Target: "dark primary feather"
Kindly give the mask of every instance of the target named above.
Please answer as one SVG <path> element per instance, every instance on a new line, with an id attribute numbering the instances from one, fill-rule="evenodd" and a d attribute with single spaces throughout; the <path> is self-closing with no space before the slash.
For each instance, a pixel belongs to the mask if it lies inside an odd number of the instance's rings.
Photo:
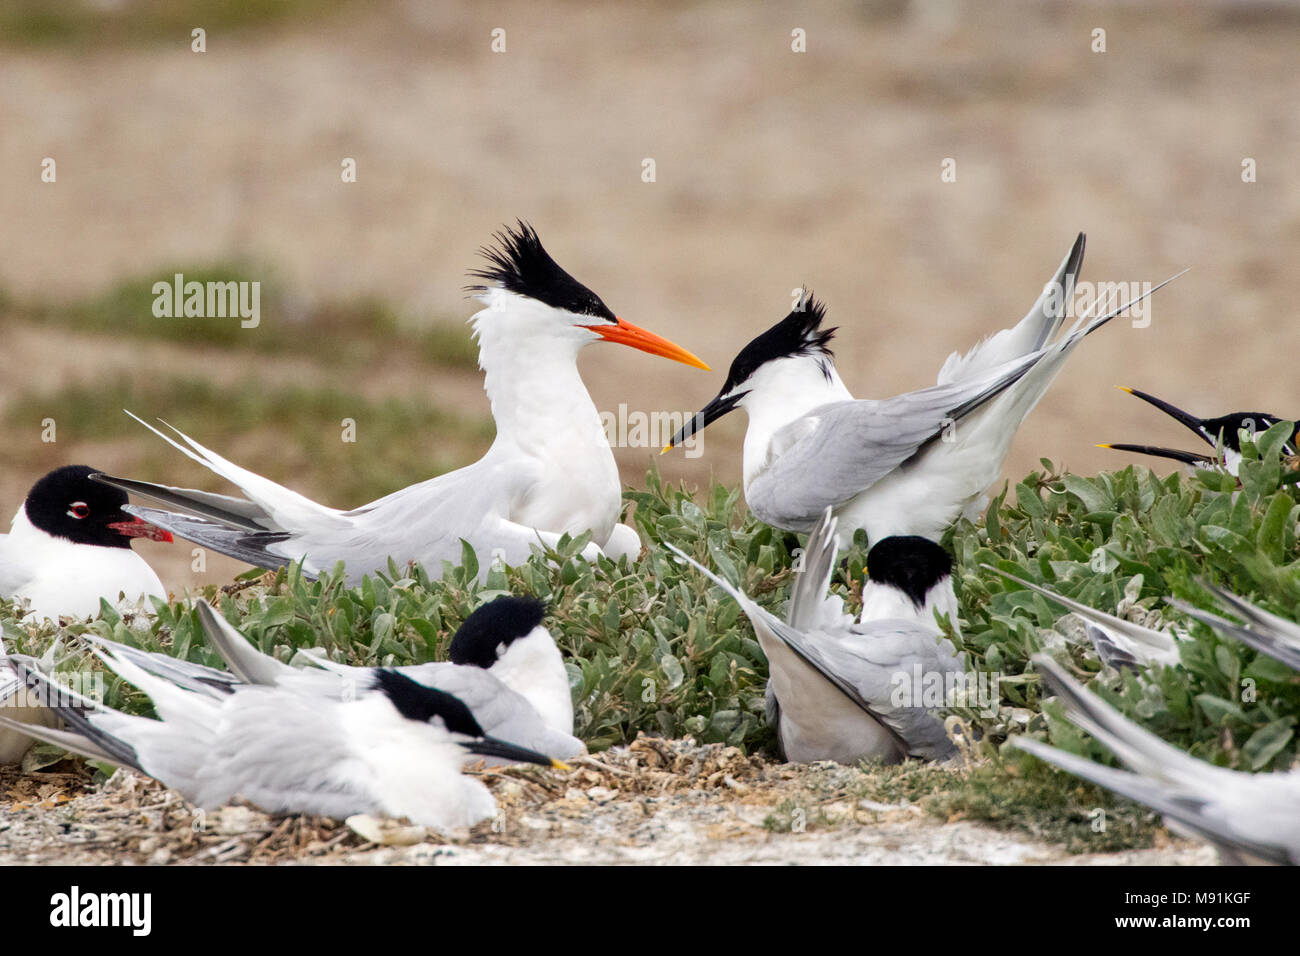
<path id="1" fill-rule="evenodd" d="M 100 751 L 120 764 L 145 773 L 139 762 L 139 756 L 131 745 L 120 739 L 97 729 L 88 717 L 100 709 L 95 702 L 55 683 L 37 668 L 34 661 L 29 658 L 13 655 L 8 658 L 11 667 L 23 684 L 36 693 L 38 700 L 57 715 L 70 730 L 86 738 Z"/>
<path id="2" fill-rule="evenodd" d="M 288 566 L 291 562 L 289 558 L 271 553 L 265 549 L 270 545 L 287 540 L 291 535 L 283 532 L 264 532 L 250 533 L 200 518 L 141 506 L 128 505 L 124 510 L 178 536 L 255 566 L 273 570 Z M 304 569 L 304 576 L 310 578 L 316 577 Z"/>
<path id="3" fill-rule="evenodd" d="M 576 280 L 547 253 L 533 227 L 519 219 L 515 228 L 506 228 L 495 234 L 496 246 L 483 247 L 479 252 L 489 262 L 487 267 L 469 272 L 472 277 L 482 279 L 487 283 L 467 286 L 470 292 L 483 292 L 494 286 L 541 301 L 547 305 L 577 314 L 598 317 L 611 322 L 617 321 L 615 315 L 592 290 Z"/>

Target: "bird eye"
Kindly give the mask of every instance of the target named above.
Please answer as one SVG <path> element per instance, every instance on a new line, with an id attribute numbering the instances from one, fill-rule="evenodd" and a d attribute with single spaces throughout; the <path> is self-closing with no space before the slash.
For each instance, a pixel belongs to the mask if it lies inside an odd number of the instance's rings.
<path id="1" fill-rule="evenodd" d="M 90 507 L 84 502 L 79 501 L 72 504 L 66 513 L 71 517 L 78 519 L 83 519 L 90 514 Z"/>

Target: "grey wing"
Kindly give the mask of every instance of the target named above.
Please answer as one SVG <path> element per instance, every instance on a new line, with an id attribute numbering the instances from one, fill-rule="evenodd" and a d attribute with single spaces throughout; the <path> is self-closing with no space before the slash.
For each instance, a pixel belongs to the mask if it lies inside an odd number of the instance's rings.
<path id="1" fill-rule="evenodd" d="M 790 597 L 786 619 L 792 627 L 805 632 L 819 628 L 830 629 L 851 626 L 852 617 L 843 613 L 843 601 L 839 596 L 830 594 L 829 587 L 837 556 L 836 519 L 828 506 L 816 528 L 810 534 L 804 549 L 802 569 L 796 574 Z"/>
<path id="2" fill-rule="evenodd" d="M 1171 599 L 1167 602 L 1209 626 L 1296 670 L 1300 670 L 1300 626 L 1263 610 L 1226 590 L 1202 582 L 1229 610 L 1245 619 L 1245 626 L 1200 609 L 1179 600 Z"/>
<path id="3" fill-rule="evenodd" d="M 1240 854 L 1279 865 L 1300 864 L 1300 834 L 1290 833 L 1290 844 L 1282 842 L 1267 842 L 1248 836 L 1232 825 L 1231 816 L 1215 805 L 1213 795 L 1186 791 L 1137 774 L 1105 766 L 1053 747 L 1039 740 L 1017 737 L 1013 739 L 1014 745 L 1059 768 L 1149 807 L 1187 831 L 1215 845 L 1234 858 Z"/>
<path id="4" fill-rule="evenodd" d="M 884 619 L 854 625 L 849 631 L 801 633 L 783 622 L 765 621 L 779 638 L 895 737 L 902 751 L 910 756 L 926 759 L 942 759 L 954 753 L 954 745 L 920 689 L 912 688 L 914 674 L 955 674 L 964 672 L 964 662 L 947 639 L 941 640 L 933 629 L 917 621 Z M 914 701 L 914 694 L 920 694 L 922 700 Z"/>
<path id="5" fill-rule="evenodd" d="M 1096 609 L 1060 594 L 1053 590 L 984 563 L 983 567 L 1038 593 L 1076 614 L 1086 622 L 1089 637 L 1103 662 L 1115 667 L 1143 667 L 1156 663 L 1167 666 L 1175 666 L 1181 661 L 1176 639 L 1169 633 L 1148 628 Z"/>
<path id="6" fill-rule="evenodd" d="M 182 688 L 216 698 L 224 697 L 242 685 L 242 681 L 232 673 L 185 661 L 167 654 L 144 651 L 102 638 L 88 632 L 82 636 L 87 640 L 109 651 L 118 657 L 127 659 L 147 672 L 164 679 Z"/>
<path id="7" fill-rule="evenodd" d="M 770 444 L 769 461 L 744 488 L 748 506 L 761 520 L 776 527 L 798 531 L 810 531 L 827 507 L 836 507 L 854 497 L 912 458 L 919 450 L 941 435 L 943 429 L 1004 391 L 1021 378 L 1044 354 L 1037 351 L 975 380 L 938 385 L 885 400 L 859 400 L 834 403 L 816 409 L 777 431 Z"/>
<path id="8" fill-rule="evenodd" d="M 290 565 L 290 558 L 273 552 L 271 548 L 288 540 L 291 536 L 285 532 L 251 532 L 195 516 L 137 505 L 125 505 L 122 509 L 176 536 L 257 567 L 275 570 Z M 304 568 L 304 575 L 310 578 L 316 577 L 310 570 Z"/>
<path id="9" fill-rule="evenodd" d="M 401 490 L 345 515 L 351 525 L 345 532 L 312 529 L 273 549 L 287 549 L 289 545 L 317 568 L 331 567 L 340 560 L 347 564 L 349 582 L 356 583 L 364 573 L 386 569 L 390 557 L 400 565 L 408 561 L 418 562 L 435 578 L 442 574 L 444 560 L 458 567 L 462 557 L 462 540 L 469 543 L 478 557 L 481 578 L 496 559 L 510 566 L 522 565 L 538 549 L 557 546 L 562 534 L 522 525 L 506 517 L 536 482 L 536 469 L 515 463 L 499 463 L 487 457 L 467 467 Z M 600 550 L 593 542 L 584 555 L 593 558 Z"/>

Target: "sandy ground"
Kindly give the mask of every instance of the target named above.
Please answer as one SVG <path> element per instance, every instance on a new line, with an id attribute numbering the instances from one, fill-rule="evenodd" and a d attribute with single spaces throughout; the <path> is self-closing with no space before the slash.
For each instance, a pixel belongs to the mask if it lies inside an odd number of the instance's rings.
<path id="1" fill-rule="evenodd" d="M 348 826 L 320 818 L 270 817 L 239 805 L 197 816 L 176 794 L 134 774 L 122 771 L 102 787 L 87 789 L 83 772 L 20 778 L 0 769 L 0 865 L 33 863 L 195 865 L 238 863 L 352 865 L 399 864 L 472 865 L 574 864 L 903 864 L 1204 865 L 1216 862 L 1212 849 L 1169 837 L 1155 848 L 1118 853 L 1071 855 L 1055 846 L 969 822 L 936 820 L 914 805 L 872 803 L 853 795 L 859 771 L 833 764 L 783 765 L 745 757 L 733 748 L 640 738 L 629 747 L 582 760 L 569 772 L 512 769 L 483 775 L 497 796 L 501 814 L 466 833 L 441 838 L 392 824 L 366 838 Z M 803 811 L 806 829 L 791 833 L 794 811 Z"/>

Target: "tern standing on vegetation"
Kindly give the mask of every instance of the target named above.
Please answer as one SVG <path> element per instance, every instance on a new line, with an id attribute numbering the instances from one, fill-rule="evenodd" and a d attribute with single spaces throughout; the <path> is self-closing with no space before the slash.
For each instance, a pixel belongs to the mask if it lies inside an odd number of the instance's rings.
<path id="1" fill-rule="evenodd" d="M 585 557 L 636 555 L 641 545 L 635 530 L 618 522 L 622 507 L 620 479 L 599 415 L 577 371 L 577 353 L 595 341 L 615 342 L 703 369 L 709 367 L 681 347 L 619 319 L 598 296 L 567 273 L 547 254 L 534 230 L 523 222 L 497 236 L 498 247 L 482 250 L 489 265 L 471 274 L 483 282 L 470 288 L 485 307 L 472 318 L 497 436 L 484 458 L 469 466 L 403 489 L 349 512 L 327 507 L 230 462 L 179 432 L 176 440 L 147 425 L 176 448 L 242 489 L 245 499 L 106 476 L 102 480 L 185 513 L 140 508 L 135 512 L 184 538 L 260 567 L 277 568 L 301 559 L 305 573 L 313 576 L 343 561 L 350 584 L 394 561 L 421 563 L 432 575 L 440 574 L 443 560 L 460 564 L 462 538 L 480 555 L 483 570 L 495 558 L 514 566 L 526 560 L 536 545 L 554 546 L 563 535 L 593 534 Z"/>
<path id="2" fill-rule="evenodd" d="M 368 691 L 346 701 L 280 687 L 252 686 L 218 698 L 188 690 L 152 675 L 123 658 L 102 651 L 98 655 L 110 669 L 149 695 L 160 720 L 130 716 L 101 706 L 52 683 L 28 658 L 14 658 L 11 663 L 24 681 L 47 697 L 68 729 L 33 728 L 40 739 L 86 757 L 131 767 L 174 789 L 200 808 L 214 808 L 241 798 L 268 813 L 313 813 L 341 819 L 359 813 L 401 818 L 446 832 L 469 827 L 496 814 L 495 800 L 483 783 L 460 774 L 465 753 L 568 769 L 561 763 L 528 749 L 486 735 L 466 705 L 456 697 L 391 670 L 374 671 Z M 320 673 L 298 677 L 336 683 L 334 676 Z"/>
<path id="3" fill-rule="evenodd" d="M 963 356 L 955 353 L 944 364 L 935 386 L 884 400 L 855 400 L 840 379 L 828 343 L 836 329 L 821 329 L 826 309 L 809 294 L 799 308 L 740 350 L 719 393 L 673 438 L 665 451 L 735 408 L 745 408 L 749 417 L 743 452 L 743 479 L 747 505 L 760 520 L 787 531 L 811 531 L 826 507 L 832 507 L 844 534 L 863 528 L 872 543 L 890 535 L 920 535 L 936 541 L 964 512 L 973 517 L 988 487 L 997 479 L 1014 435 L 1080 341 L 1150 293 L 1084 325 L 1083 316 L 1061 341 L 1048 345 L 1063 323 L 1085 252 L 1082 233 L 1032 309 L 1018 325 L 995 334 Z"/>
<path id="4" fill-rule="evenodd" d="M 924 685 L 944 687 L 965 674 L 963 658 L 942 635 L 933 615 L 936 610 L 955 617 L 956 602 L 951 583 L 951 560 L 936 544 L 924 539 L 887 539 L 878 545 L 868 563 L 872 579 L 864 588 L 864 610 L 858 623 L 844 613 L 842 599 L 828 592 L 837 552 L 835 540 L 836 521 L 828 509 L 806 544 L 804 569 L 796 574 L 785 622 L 671 545 L 667 546 L 719 585 L 742 606 L 769 661 L 768 720 L 776 729 L 783 755 L 793 762 L 831 760 L 850 765 L 866 759 L 896 762 L 909 757 L 934 760 L 950 757 L 956 749 L 932 710 L 946 701 L 924 702 Z"/>

